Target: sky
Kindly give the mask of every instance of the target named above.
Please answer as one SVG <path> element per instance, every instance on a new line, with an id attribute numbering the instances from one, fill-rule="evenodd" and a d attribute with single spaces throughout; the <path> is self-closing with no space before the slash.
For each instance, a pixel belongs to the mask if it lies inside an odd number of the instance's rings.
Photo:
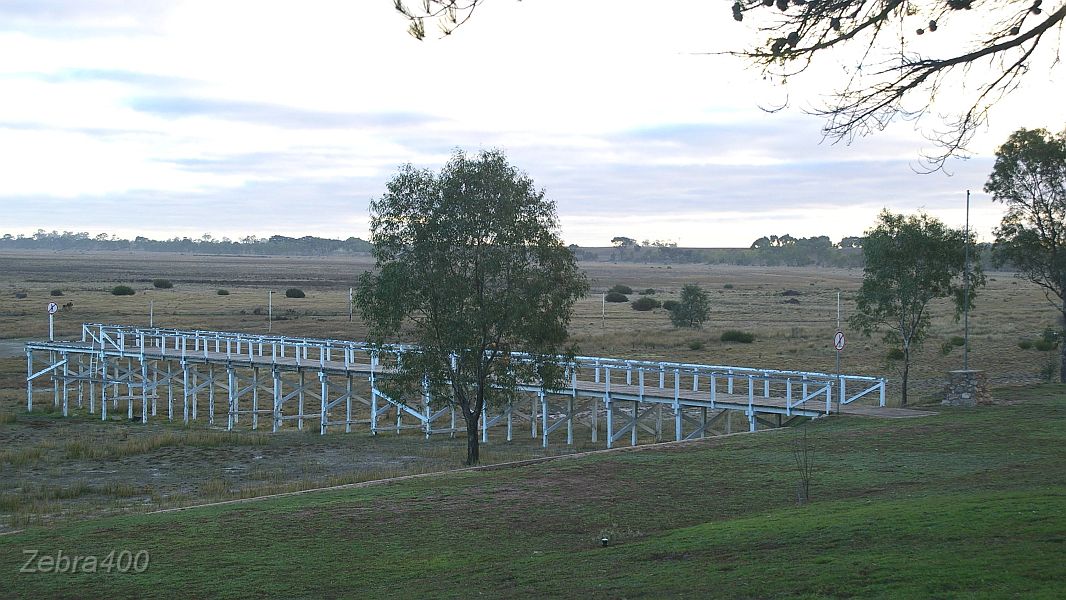
<path id="1" fill-rule="evenodd" d="M 236 1 L 6 0 L 0 7 L 0 233 L 31 234 L 39 229 L 152 237 L 278 235 L 369 238 L 369 205 L 402 163 L 438 170 L 453 152 L 500 148 L 557 203 L 563 239 L 584 246 L 606 246 L 614 236 L 671 241 L 688 247 L 744 247 L 765 234 L 861 236 L 882 208 L 906 212 L 925 210 L 952 226 L 963 227 L 966 190 L 973 190 L 971 224 L 981 239 L 988 240 L 1004 209 L 982 193 L 997 146 L 1019 127 L 1061 130 L 1066 124 L 1061 71 L 1033 68 L 1024 86 L 1001 103 L 972 144 L 973 156 L 934 174 L 918 174 L 920 153 L 932 146 L 909 122 L 845 146 L 821 141 L 821 120 L 806 113 L 840 76 L 840 64 L 826 64 L 783 87 L 740 59 L 712 53 L 751 46 L 758 33 L 731 20 L 728 2 L 681 0 L 658 3 L 491 0 L 456 34 L 442 39 L 431 24 L 425 42 L 413 39 L 389 0 Z M 788 98 L 788 108 L 771 114 L 761 109 Z"/>

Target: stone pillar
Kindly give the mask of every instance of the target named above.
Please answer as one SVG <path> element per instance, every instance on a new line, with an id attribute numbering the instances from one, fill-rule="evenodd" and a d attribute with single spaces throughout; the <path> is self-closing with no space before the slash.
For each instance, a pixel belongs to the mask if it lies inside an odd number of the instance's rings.
<path id="1" fill-rule="evenodd" d="M 979 405 L 987 405 L 992 403 L 992 397 L 988 387 L 986 372 L 979 370 L 956 370 L 948 372 L 948 378 L 943 405 L 966 407 L 971 407 Z"/>

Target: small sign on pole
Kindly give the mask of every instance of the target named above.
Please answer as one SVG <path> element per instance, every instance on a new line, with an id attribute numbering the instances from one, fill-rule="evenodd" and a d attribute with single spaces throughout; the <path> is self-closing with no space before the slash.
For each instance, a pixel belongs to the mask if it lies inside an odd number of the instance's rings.
<path id="1" fill-rule="evenodd" d="M 51 302 L 47 305 L 47 310 L 49 321 L 49 341 L 54 341 L 54 314 L 59 310 L 58 304 Z"/>
<path id="2" fill-rule="evenodd" d="M 838 352 L 843 350 L 845 346 L 846 342 L 844 331 L 838 330 L 834 337 L 833 344 L 835 348 Z"/>

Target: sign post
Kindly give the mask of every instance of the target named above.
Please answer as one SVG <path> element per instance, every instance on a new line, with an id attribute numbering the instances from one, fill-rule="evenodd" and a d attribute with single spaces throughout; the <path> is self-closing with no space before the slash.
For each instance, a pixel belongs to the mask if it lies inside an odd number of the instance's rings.
<path id="1" fill-rule="evenodd" d="M 54 302 L 50 302 L 47 306 L 47 310 L 49 321 L 49 341 L 54 341 L 54 315 L 58 310 L 58 305 Z"/>
<path id="2" fill-rule="evenodd" d="M 271 332 L 272 320 L 272 290 L 268 290 L 268 332 Z"/>

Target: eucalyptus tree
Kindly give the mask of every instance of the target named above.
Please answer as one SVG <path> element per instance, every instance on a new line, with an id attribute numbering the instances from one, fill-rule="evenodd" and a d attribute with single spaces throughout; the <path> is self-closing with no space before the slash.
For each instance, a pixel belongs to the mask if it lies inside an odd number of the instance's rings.
<path id="1" fill-rule="evenodd" d="M 587 292 L 588 285 L 571 251 L 560 239 L 555 206 L 527 175 L 509 164 L 502 151 L 490 150 L 471 157 L 457 150 L 439 173 L 405 164 L 387 183 L 384 195 L 371 202 L 371 232 L 377 271 L 361 276 L 356 302 L 369 330 L 368 339 L 384 357 L 393 356 L 383 388 L 396 399 L 429 397 L 452 402 L 462 415 L 467 429 L 467 465 L 479 463 L 479 423 L 485 407 L 511 402 L 524 382 L 557 388 L 572 350 L 567 347 L 567 327 L 575 301 Z M 411 341 L 415 347 L 402 354 L 390 353 L 389 342 Z M 511 354 L 511 349 L 524 351 L 521 356 Z"/>
<path id="2" fill-rule="evenodd" d="M 1021 129 L 1012 134 L 997 152 L 993 170 L 984 188 L 995 200 L 1006 204 L 1007 211 L 995 233 L 994 257 L 999 264 L 1008 263 L 1018 270 L 1020 276 L 1043 288 L 1046 297 L 1058 311 L 1061 320 L 1060 341 L 1060 381 L 1066 383 L 1066 131 L 1053 135 L 1042 129 L 1032 130 Z"/>
<path id="3" fill-rule="evenodd" d="M 985 279 L 979 263 L 967 267 L 965 256 L 967 244 L 973 249 L 973 235 L 968 239 L 963 231 L 948 228 L 942 222 L 925 214 L 906 216 L 885 210 L 879 215 L 877 225 L 866 233 L 862 246 L 865 263 L 862 282 L 857 299 L 857 313 L 850 318 L 850 324 L 867 336 L 876 331 L 884 331 L 886 341 L 902 351 L 903 360 L 901 405 L 907 405 L 909 374 L 913 354 L 927 335 L 930 322 L 929 303 L 937 299 L 949 299 L 954 303 L 956 321 L 965 309 L 973 305 L 976 288 L 984 284 Z M 968 282 L 969 294 L 964 293 Z"/>

